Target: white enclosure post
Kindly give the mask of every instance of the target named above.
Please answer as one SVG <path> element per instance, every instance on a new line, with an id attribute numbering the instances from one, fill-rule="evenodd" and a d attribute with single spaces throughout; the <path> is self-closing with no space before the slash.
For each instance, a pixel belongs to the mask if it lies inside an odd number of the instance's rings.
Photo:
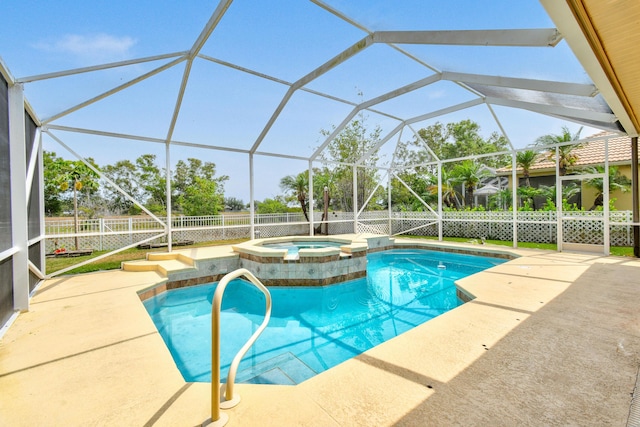
<path id="1" fill-rule="evenodd" d="M 392 178 L 392 173 L 390 169 L 388 172 L 388 218 L 389 216 L 388 223 L 388 227 L 389 231 L 388 233 L 390 236 L 393 235 L 392 220 L 392 194 L 391 190 Z"/>
<path id="2" fill-rule="evenodd" d="M 357 166 L 353 164 L 353 174 L 352 178 L 353 186 L 353 198 L 352 196 L 353 204 L 353 210 L 354 220 L 353 225 L 354 229 L 353 232 L 357 234 L 358 232 L 358 228 L 357 224 L 358 222 L 358 218 L 357 185 Z"/>
<path id="3" fill-rule="evenodd" d="M 609 200 L 610 196 L 609 187 L 609 139 L 605 139 L 604 150 L 605 167 L 603 179 L 603 226 L 604 236 L 603 234 L 604 246 L 603 251 L 605 256 L 608 256 L 610 251 L 610 215 Z"/>
<path id="4" fill-rule="evenodd" d="M 172 250 L 172 214 L 171 185 L 171 174 L 170 151 L 170 141 L 167 139 L 166 144 L 166 199 L 167 216 L 166 217 L 166 229 L 167 235 L 168 251 L 171 252 Z"/>
<path id="5" fill-rule="evenodd" d="M 38 132 L 38 137 L 38 169 L 40 172 L 38 178 L 39 182 L 38 186 L 39 190 L 39 200 L 41 204 L 39 216 L 39 234 L 41 238 L 40 250 L 41 262 L 39 266 L 38 266 L 43 273 L 46 269 L 46 249 L 45 226 L 44 197 L 44 172 L 43 155 L 42 132 Z"/>
<path id="6" fill-rule="evenodd" d="M 13 269 L 13 301 L 14 309 L 24 311 L 29 310 L 29 284 L 27 206 L 26 170 L 25 131 L 25 116 L 23 84 L 17 84 L 9 87 L 8 91 L 10 162 L 11 216 L 12 241 L 15 252 L 12 257 Z"/>
<path id="7" fill-rule="evenodd" d="M 518 247 L 518 241 L 517 228 L 518 223 L 517 219 L 518 217 L 517 194 L 518 182 L 516 166 L 517 167 L 516 153 L 514 150 L 512 153 L 512 216 L 513 226 L 512 224 L 513 247 L 516 248 Z"/>
<path id="8" fill-rule="evenodd" d="M 437 164 L 438 170 L 438 218 L 438 240 L 441 241 L 443 240 L 443 207 L 442 184 L 442 164 L 439 160 Z"/>
<path id="9" fill-rule="evenodd" d="M 308 188 L 309 210 L 309 235 L 312 236 L 314 235 L 314 205 L 313 182 L 313 175 L 312 162 L 313 161 L 309 160 L 308 167 L 309 175 L 308 184 L 309 190 Z"/>
<path id="10" fill-rule="evenodd" d="M 250 235 L 251 239 L 256 239 L 255 232 L 255 224 L 254 220 L 255 214 L 254 189 L 254 171 L 253 158 L 253 154 L 249 153 L 249 169 L 250 181 L 249 185 L 250 191 Z"/>
<path id="11" fill-rule="evenodd" d="M 563 232 L 562 228 L 563 224 L 562 218 L 563 214 L 562 193 L 562 188 L 563 182 L 560 178 L 559 169 L 559 149 L 557 146 L 555 149 L 555 157 L 556 179 L 556 211 L 557 219 L 556 217 L 557 227 L 557 250 L 562 252 L 563 246 Z"/>

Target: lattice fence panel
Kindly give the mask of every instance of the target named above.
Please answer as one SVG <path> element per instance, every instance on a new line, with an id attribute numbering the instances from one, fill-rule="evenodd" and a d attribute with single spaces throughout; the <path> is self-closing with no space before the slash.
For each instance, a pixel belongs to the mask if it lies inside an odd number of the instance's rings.
<path id="1" fill-rule="evenodd" d="M 280 224 L 282 225 L 260 226 L 256 226 L 256 230 L 258 235 L 256 237 L 264 238 L 288 236 L 307 235 L 309 234 L 309 224 Z"/>
<path id="2" fill-rule="evenodd" d="M 99 235 L 79 237 L 78 249 L 112 250 L 136 243 L 163 232 L 163 226 L 149 217 L 83 219 L 78 223 L 81 233 L 103 233 Z M 443 216 L 443 236 L 448 237 L 460 237 L 472 239 L 489 238 L 487 239 L 512 240 L 513 225 L 511 212 L 492 212 L 444 211 Z M 176 217 L 173 221 L 173 241 L 190 240 L 196 242 L 245 238 L 250 238 L 250 215 L 219 215 L 207 217 Z M 393 212 L 391 216 L 391 231 L 389 225 L 388 211 L 362 212 L 359 218 L 359 231 L 386 234 L 397 234 L 405 232 L 416 235 L 438 236 L 437 224 L 425 225 L 437 219 L 431 212 Z M 517 213 L 518 240 L 522 242 L 556 243 L 556 213 L 552 211 L 533 211 Z M 602 211 L 581 212 L 570 212 L 571 216 L 585 218 L 581 221 L 564 220 L 563 234 L 566 242 L 603 244 Z M 296 235 L 309 235 L 309 226 L 299 213 L 257 215 L 255 227 L 260 237 L 274 237 Z M 72 219 L 46 221 L 46 235 L 55 237 L 47 237 L 45 247 L 48 254 L 58 248 L 75 249 L 75 240 L 72 235 L 74 228 Z M 329 212 L 329 235 L 353 233 L 353 212 Z M 610 246 L 632 246 L 633 234 L 631 225 L 610 225 Z M 612 211 L 610 215 L 610 221 L 623 224 L 631 222 L 632 216 L 630 211 Z M 314 212 L 316 227 L 320 225 L 322 212 Z M 166 242 L 166 238 L 160 237 L 153 242 Z"/>
<path id="3" fill-rule="evenodd" d="M 518 241 L 523 242 L 553 243 L 556 243 L 557 238 L 556 228 L 557 228 L 556 224 L 548 224 L 537 222 L 519 222 L 517 226 L 518 228 Z"/>
<path id="4" fill-rule="evenodd" d="M 633 230 L 631 226 L 625 225 L 610 225 L 610 246 L 633 246 Z M 610 214 L 610 220 L 613 222 L 632 223 L 632 211 L 612 211 Z"/>
<path id="5" fill-rule="evenodd" d="M 388 220 L 384 220 L 374 221 L 369 220 L 365 222 L 358 222 L 358 232 L 361 233 L 386 234 L 389 234 L 389 227 Z"/>
<path id="6" fill-rule="evenodd" d="M 603 224 L 601 221 L 593 220 L 566 220 L 562 222 L 563 240 L 565 242 L 600 245 L 604 244 L 603 233 Z"/>
<path id="7" fill-rule="evenodd" d="M 156 231 L 148 233 L 106 234 L 99 236 L 78 236 L 78 249 L 109 250 L 113 250 L 121 248 L 125 246 L 133 244 L 158 234 Z M 57 238 L 47 238 L 45 242 L 45 252 L 50 253 L 58 248 L 65 248 L 68 250 L 75 250 L 75 239 L 72 237 L 59 237 Z M 162 240 L 161 238 L 153 240 L 154 242 Z"/>
<path id="8" fill-rule="evenodd" d="M 329 235 L 346 234 L 353 233 L 353 221 L 349 221 L 345 222 L 329 222 L 329 227 L 328 229 Z"/>
<path id="9" fill-rule="evenodd" d="M 562 222 L 562 226 L 563 242 L 600 245 L 604 244 L 603 233 L 604 229 L 602 220 L 603 216 L 603 212 L 599 211 L 589 211 L 585 212 L 570 212 L 571 217 L 581 218 L 574 220 L 565 218 Z"/>
<path id="10" fill-rule="evenodd" d="M 410 218 L 394 219 L 392 222 L 392 234 L 399 234 L 411 230 L 409 233 L 413 235 L 426 236 L 438 236 L 438 228 L 437 224 L 426 225 L 433 221 L 432 219 L 424 220 L 426 219 Z"/>

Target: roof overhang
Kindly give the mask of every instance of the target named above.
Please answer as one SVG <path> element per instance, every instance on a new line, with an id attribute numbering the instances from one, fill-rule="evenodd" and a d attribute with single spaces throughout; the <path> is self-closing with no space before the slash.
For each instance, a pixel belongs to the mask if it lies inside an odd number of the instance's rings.
<path id="1" fill-rule="evenodd" d="M 589 75 L 629 136 L 637 136 L 640 131 L 640 56 L 636 53 L 640 42 L 640 2 L 633 0 L 604 1 L 600 0 L 540 0 L 542 4 Z"/>

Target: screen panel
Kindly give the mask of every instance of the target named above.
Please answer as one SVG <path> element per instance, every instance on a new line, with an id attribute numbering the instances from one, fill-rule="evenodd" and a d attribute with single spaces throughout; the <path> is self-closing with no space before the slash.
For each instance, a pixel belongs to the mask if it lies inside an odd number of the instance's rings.
<path id="1" fill-rule="evenodd" d="M 36 166 L 28 200 L 27 212 L 28 214 L 28 237 L 30 240 L 40 236 L 40 205 L 41 205 L 39 192 L 40 184 L 39 173 L 40 175 L 40 169 L 36 164 Z M 35 140 L 37 127 L 34 121 L 29 114 L 25 112 L 25 126 L 26 152 L 27 170 L 29 160 L 34 149 L 37 149 L 37 144 Z"/>
<path id="2" fill-rule="evenodd" d="M 9 119 L 8 104 L 8 84 L 0 74 L 0 251 L 6 250 L 12 247 L 11 212 L 11 192 L 10 169 Z"/>

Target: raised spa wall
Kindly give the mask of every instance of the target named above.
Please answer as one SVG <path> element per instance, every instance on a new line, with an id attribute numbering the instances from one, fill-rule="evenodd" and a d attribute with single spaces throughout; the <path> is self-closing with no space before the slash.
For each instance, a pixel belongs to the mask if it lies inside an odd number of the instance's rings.
<path id="1" fill-rule="evenodd" d="M 255 240 L 232 246 L 233 250 L 239 254 L 242 267 L 252 271 L 266 286 L 322 286 L 359 278 L 366 276 L 367 258 L 367 252 L 389 249 L 393 247 L 393 240 L 386 236 L 378 236 L 355 240 L 351 240 L 327 237 L 293 237 Z M 292 258 L 287 255 L 287 250 L 268 247 L 263 245 L 276 243 L 313 241 L 317 240 L 344 243 L 339 247 L 332 247 L 308 249 L 304 248 L 300 249 L 298 257 Z"/>

